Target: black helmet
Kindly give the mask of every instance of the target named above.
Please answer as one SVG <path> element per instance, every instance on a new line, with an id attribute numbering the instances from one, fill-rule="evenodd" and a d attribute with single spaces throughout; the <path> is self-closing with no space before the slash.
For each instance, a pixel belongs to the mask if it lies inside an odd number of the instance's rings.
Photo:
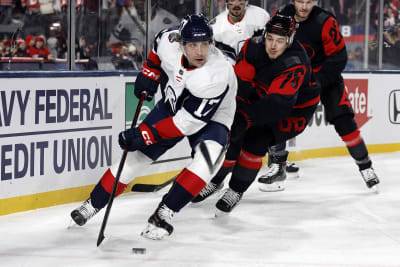
<path id="1" fill-rule="evenodd" d="M 184 17 L 180 25 L 179 30 L 181 41 L 184 42 L 213 41 L 213 33 L 212 29 L 209 25 L 209 22 L 205 16 L 201 14 L 197 15 L 196 13 L 192 15 L 188 15 Z"/>
<path id="2" fill-rule="evenodd" d="M 289 16 L 286 16 L 278 14 L 274 16 L 270 19 L 270 20 L 266 25 L 265 33 L 271 33 L 279 35 L 288 37 L 288 46 L 291 46 L 293 42 L 294 36 L 296 31 L 295 22 L 293 18 Z"/>

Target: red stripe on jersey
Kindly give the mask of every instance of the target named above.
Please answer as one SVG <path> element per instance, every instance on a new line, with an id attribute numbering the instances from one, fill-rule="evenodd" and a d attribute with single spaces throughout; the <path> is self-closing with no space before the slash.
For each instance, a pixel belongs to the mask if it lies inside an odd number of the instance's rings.
<path id="1" fill-rule="evenodd" d="M 314 68 L 313 69 L 314 74 L 315 72 L 319 72 L 322 68 L 322 65 Z"/>
<path id="2" fill-rule="evenodd" d="M 317 97 L 306 102 L 302 104 L 294 106 L 293 108 L 303 108 L 311 106 L 318 104 L 318 103 L 320 100 L 320 96 Z"/>
<path id="3" fill-rule="evenodd" d="M 341 137 L 344 142 L 345 142 L 346 146 L 350 147 L 358 145 L 362 140 L 359 129 L 356 130 L 349 134 Z"/>
<path id="4" fill-rule="evenodd" d="M 111 194 L 112 192 L 113 185 L 115 181 L 115 178 L 113 174 L 111 172 L 109 167 L 106 172 L 104 174 L 100 181 L 102 186 L 107 192 Z M 120 182 L 118 182 L 118 185 L 115 194 L 115 196 L 117 196 L 123 193 L 128 184 L 124 184 Z"/>
<path id="5" fill-rule="evenodd" d="M 179 184 L 193 196 L 197 196 L 200 192 L 206 185 L 206 182 L 198 176 L 189 170 L 185 168 L 186 169 L 183 169 L 181 173 L 177 176 L 176 181 Z"/>
<path id="6" fill-rule="evenodd" d="M 351 107 L 351 104 L 348 98 L 348 95 L 346 89 L 344 89 L 343 92 L 343 94 L 340 101 L 339 105 L 348 105 L 346 106 Z"/>
<path id="7" fill-rule="evenodd" d="M 176 126 L 173 120 L 173 116 L 166 118 L 156 123 L 154 126 L 158 132 L 161 138 L 166 139 L 170 139 L 172 138 L 184 136 L 184 135 Z"/>
<path id="8" fill-rule="evenodd" d="M 345 45 L 344 39 L 343 38 L 340 32 L 337 21 L 332 17 L 330 17 L 325 23 L 322 30 L 322 38 L 324 49 L 325 55 L 328 56 L 336 52 L 341 50 Z"/>
<path id="9" fill-rule="evenodd" d="M 235 166 L 236 162 L 236 160 L 229 160 L 225 159 L 222 165 L 222 167 L 231 167 Z"/>
<path id="10" fill-rule="evenodd" d="M 161 62 L 160 58 L 158 56 L 153 50 L 154 49 L 152 49 L 149 54 L 148 56 L 148 60 L 150 60 L 154 65 L 159 66 L 160 66 Z"/>
<path id="11" fill-rule="evenodd" d="M 256 170 L 261 168 L 262 166 L 262 156 L 258 156 L 245 151 L 242 149 L 237 160 L 240 165 L 246 168 L 253 169 L 255 169 Z"/>
<path id="12" fill-rule="evenodd" d="M 301 86 L 303 84 L 304 76 L 306 73 L 306 67 L 303 65 L 300 65 L 290 68 L 285 71 L 279 76 L 274 79 L 269 87 L 268 94 L 294 95 Z"/>

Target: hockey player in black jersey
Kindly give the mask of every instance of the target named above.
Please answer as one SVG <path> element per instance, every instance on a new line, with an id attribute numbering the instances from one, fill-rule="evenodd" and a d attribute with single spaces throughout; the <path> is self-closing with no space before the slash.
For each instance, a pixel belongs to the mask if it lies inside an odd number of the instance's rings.
<path id="1" fill-rule="evenodd" d="M 347 54 L 344 40 L 340 32 L 338 22 L 332 14 L 315 5 L 313 0 L 292 0 L 292 4 L 285 5 L 278 13 L 293 17 L 298 25 L 296 33 L 296 37 L 306 50 L 311 60 L 312 67 L 317 81 L 321 87 L 321 102 L 324 106 L 326 117 L 329 123 L 334 125 L 336 131 L 346 145 L 347 149 L 357 164 L 362 177 L 368 187 L 377 190 L 377 184 L 379 184 L 379 180 L 372 166 L 368 151 L 354 118 L 354 113 L 346 92 L 344 85 L 343 78 L 341 74 L 345 67 L 347 62 Z M 281 172 L 274 172 L 274 168 L 270 171 L 260 177 L 280 180 Z M 275 151 L 275 155 L 285 153 L 283 142 Z M 280 169 L 283 163 L 275 160 L 275 170 Z"/>
<path id="2" fill-rule="evenodd" d="M 266 25 L 264 40 L 257 42 L 253 39 L 248 39 L 243 46 L 234 69 L 238 79 L 237 108 L 231 131 L 230 144 L 225 160 L 222 166 L 206 188 L 217 187 L 229 172 L 232 172 L 229 187 L 223 196 L 216 204 L 217 212 L 230 212 L 240 200 L 243 194 L 255 179 L 258 172 L 262 165 L 262 160 L 271 145 L 283 142 L 298 135 L 303 132 L 314 112 L 320 99 L 320 89 L 315 82 L 309 58 L 300 43 L 294 39 L 295 29 L 294 20 L 288 16 L 276 15 Z M 207 198 L 209 191 L 204 189 L 192 202 L 197 202 Z M 279 162 L 286 162 L 287 153 L 279 157 Z M 267 179 L 260 182 L 271 183 Z"/>

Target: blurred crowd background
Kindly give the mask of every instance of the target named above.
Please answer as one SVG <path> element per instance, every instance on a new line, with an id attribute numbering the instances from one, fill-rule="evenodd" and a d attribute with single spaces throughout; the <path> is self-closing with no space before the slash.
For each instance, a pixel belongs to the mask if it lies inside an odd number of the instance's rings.
<path id="1" fill-rule="evenodd" d="M 153 37 L 161 29 L 178 25 L 181 18 L 188 14 L 202 12 L 212 18 L 225 9 L 225 0 L 103 0 L 46 0 L 0 0 L 0 70 L 139 70 L 150 48 Z M 333 13 L 337 18 L 347 45 L 349 58 L 346 70 L 374 70 L 378 69 L 393 70 L 400 69 L 400 0 L 319 0 L 317 4 Z M 272 16 L 281 5 L 287 4 L 290 0 L 250 0 L 249 4 L 264 7 Z M 379 47 L 383 64 L 379 66 Z M 366 19 L 368 19 L 369 33 L 366 34 Z M 383 29 L 379 43 L 380 28 Z M 151 9 L 146 13 L 148 5 Z"/>

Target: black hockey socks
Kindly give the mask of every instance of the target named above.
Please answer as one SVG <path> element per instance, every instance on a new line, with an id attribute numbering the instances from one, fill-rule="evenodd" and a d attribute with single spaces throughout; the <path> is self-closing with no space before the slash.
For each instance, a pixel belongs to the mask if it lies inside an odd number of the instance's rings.
<path id="1" fill-rule="evenodd" d="M 335 129 L 341 137 L 347 148 L 350 154 L 355 161 L 358 166 L 360 171 L 370 168 L 372 164 L 370 160 L 368 155 L 368 151 L 363 139 L 360 134 L 360 132 L 354 119 L 352 116 L 342 116 L 337 119 L 334 122 Z"/>
<path id="2" fill-rule="evenodd" d="M 198 176 L 189 170 L 185 168 L 177 177 L 175 181 L 167 194 L 163 198 L 162 202 L 169 208 L 175 212 L 178 212 L 191 201 L 194 197 L 198 195 L 202 189 L 206 186 L 206 182 Z"/>
<path id="3" fill-rule="evenodd" d="M 235 167 L 236 161 L 237 160 L 229 160 L 225 159 L 222 165 L 222 166 L 217 173 L 212 179 L 211 182 L 213 182 L 215 184 L 221 184 L 224 180 L 227 175 L 231 172 L 232 172 L 234 165 Z"/>
<path id="4" fill-rule="evenodd" d="M 91 200 L 92 204 L 96 209 L 100 209 L 104 207 L 107 204 L 112 191 L 113 186 L 115 179 L 114 175 L 111 173 L 110 169 L 107 169 L 103 176 L 92 191 L 90 195 Z M 119 182 L 115 194 L 115 196 L 122 194 L 127 186 L 127 184 L 122 184 L 124 183 Z"/>
<path id="5" fill-rule="evenodd" d="M 262 156 L 255 155 L 245 151 L 241 150 L 237 163 L 234 168 L 232 174 L 231 181 L 230 179 L 229 187 L 235 191 L 241 193 L 245 192 L 255 179 L 262 165 Z"/>

